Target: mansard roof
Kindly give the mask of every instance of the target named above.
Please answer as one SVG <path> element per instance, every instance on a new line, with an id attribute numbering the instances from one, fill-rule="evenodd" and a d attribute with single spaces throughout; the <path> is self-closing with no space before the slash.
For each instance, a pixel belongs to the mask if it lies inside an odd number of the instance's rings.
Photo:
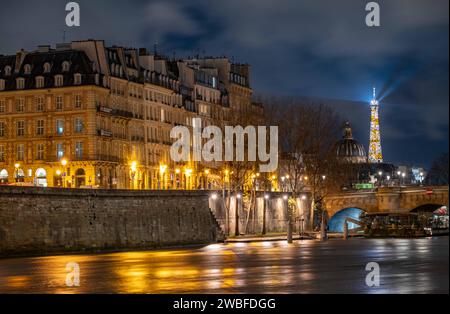
<path id="1" fill-rule="evenodd" d="M 74 74 L 78 73 L 82 75 L 82 80 L 81 85 L 92 84 L 95 82 L 95 72 L 93 68 L 92 63 L 84 51 L 74 50 L 65 50 L 63 51 L 51 50 L 47 52 L 35 52 L 27 53 L 20 65 L 18 71 L 16 71 L 16 59 L 20 58 L 19 54 L 7 56 L 0 56 L 0 79 L 5 79 L 5 90 L 12 90 L 16 88 L 16 78 L 25 78 L 25 89 L 36 88 L 36 77 L 44 77 L 44 88 L 49 88 L 54 87 L 54 79 L 55 75 L 63 75 L 64 86 L 69 86 L 74 84 Z M 7 66 L 11 66 L 11 74 L 6 76 L 5 69 Z M 46 63 L 50 64 L 50 69 L 47 73 L 43 68 Z M 32 70 L 27 74 L 24 67 L 28 64 Z M 67 61 L 69 66 L 67 70 L 63 70 L 63 63 Z"/>

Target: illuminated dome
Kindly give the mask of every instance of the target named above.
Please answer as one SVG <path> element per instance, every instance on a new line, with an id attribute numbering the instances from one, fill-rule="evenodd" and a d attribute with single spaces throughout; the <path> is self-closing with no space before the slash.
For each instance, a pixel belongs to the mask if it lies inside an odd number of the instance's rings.
<path id="1" fill-rule="evenodd" d="M 344 128 L 344 134 L 343 138 L 336 143 L 336 156 L 341 160 L 346 162 L 357 163 L 366 163 L 367 159 L 366 153 L 363 145 L 353 138 L 352 134 L 352 130 L 349 122 L 346 122 Z"/>

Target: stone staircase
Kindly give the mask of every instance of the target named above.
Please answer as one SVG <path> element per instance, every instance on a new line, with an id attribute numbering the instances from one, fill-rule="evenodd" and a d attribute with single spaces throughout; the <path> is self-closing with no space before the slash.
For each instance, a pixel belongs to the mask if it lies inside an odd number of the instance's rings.
<path id="1" fill-rule="evenodd" d="M 212 210 L 210 208 L 210 212 L 213 226 L 215 227 L 214 235 L 217 242 L 224 242 L 226 238 L 225 234 L 220 225 Z"/>

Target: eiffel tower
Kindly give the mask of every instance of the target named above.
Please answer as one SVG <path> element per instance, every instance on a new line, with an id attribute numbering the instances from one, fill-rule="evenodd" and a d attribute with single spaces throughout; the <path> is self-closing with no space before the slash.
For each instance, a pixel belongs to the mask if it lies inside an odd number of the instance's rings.
<path id="1" fill-rule="evenodd" d="M 376 98 L 376 92 L 374 87 L 373 89 L 373 98 L 370 103 L 371 116 L 370 119 L 370 137 L 369 148 L 368 159 L 370 163 L 379 163 L 383 162 L 381 143 L 380 129 L 379 120 L 379 113 L 378 109 L 380 104 Z"/>

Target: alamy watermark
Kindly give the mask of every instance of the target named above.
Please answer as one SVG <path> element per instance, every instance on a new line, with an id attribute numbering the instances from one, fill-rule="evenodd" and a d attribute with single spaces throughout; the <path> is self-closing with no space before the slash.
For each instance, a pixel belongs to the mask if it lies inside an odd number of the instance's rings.
<path id="1" fill-rule="evenodd" d="M 370 262 L 366 264 L 365 270 L 370 272 L 365 276 L 365 282 L 367 286 L 372 287 L 379 287 L 380 285 L 380 267 L 378 263 L 374 262 Z"/>
<path id="2" fill-rule="evenodd" d="M 221 127 L 211 125 L 201 129 L 201 118 L 194 118 L 192 136 L 188 127 L 184 126 L 177 126 L 173 128 L 170 133 L 170 137 L 177 139 L 170 148 L 170 158 L 175 162 L 202 161 L 208 162 L 217 161 L 248 161 L 252 162 L 259 161 L 259 172 L 272 172 L 276 170 L 278 166 L 278 126 L 269 126 L 269 137 L 267 138 L 267 126 L 246 126 L 245 128 L 241 126 L 225 126 L 223 136 Z M 245 150 L 247 147 L 247 160 L 245 157 Z M 245 145 L 245 138 L 247 135 L 247 145 Z M 204 139 L 206 142 L 202 145 Z"/>

